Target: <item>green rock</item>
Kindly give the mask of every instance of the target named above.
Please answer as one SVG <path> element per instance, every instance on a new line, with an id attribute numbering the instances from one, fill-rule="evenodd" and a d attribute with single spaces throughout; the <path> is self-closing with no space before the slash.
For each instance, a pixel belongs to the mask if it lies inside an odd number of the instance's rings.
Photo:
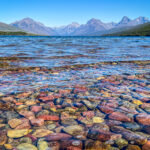
<path id="1" fill-rule="evenodd" d="M 48 148 L 48 143 L 45 141 L 39 141 L 38 144 L 38 150 L 48 150 L 49 146 Z"/>
<path id="2" fill-rule="evenodd" d="M 20 143 L 27 143 L 31 144 L 32 142 L 31 138 L 27 137 L 24 137 L 20 139 Z"/>
<path id="3" fill-rule="evenodd" d="M 83 127 L 78 125 L 71 125 L 73 126 L 68 126 L 63 129 L 63 131 L 71 135 L 77 135 L 81 134 L 82 130 L 83 132 Z"/>
<path id="4" fill-rule="evenodd" d="M 20 150 L 38 150 L 34 145 L 27 143 L 23 143 L 19 145 L 18 144 L 17 149 Z"/>
<path id="5" fill-rule="evenodd" d="M 125 140 L 125 139 L 119 138 L 121 139 L 118 139 L 115 141 L 118 147 L 121 149 L 126 146 L 128 145 L 128 141 Z"/>

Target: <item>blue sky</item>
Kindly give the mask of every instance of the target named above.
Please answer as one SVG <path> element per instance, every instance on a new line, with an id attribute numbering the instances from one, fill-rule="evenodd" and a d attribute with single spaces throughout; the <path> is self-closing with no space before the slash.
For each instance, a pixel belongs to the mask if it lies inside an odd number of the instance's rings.
<path id="1" fill-rule="evenodd" d="M 78 22 L 79 23 L 86 23 L 89 19 L 94 18 L 100 19 L 104 22 L 108 22 L 113 21 L 118 22 L 123 16 L 127 16 L 131 18 L 131 19 L 135 18 L 139 16 L 144 16 L 150 18 L 150 0 L 0 0 L 0 20 L 1 22 L 10 23 L 21 19 L 26 17 L 30 17 L 34 19 L 43 23 L 48 26 L 59 26 L 68 24 L 74 21 Z"/>

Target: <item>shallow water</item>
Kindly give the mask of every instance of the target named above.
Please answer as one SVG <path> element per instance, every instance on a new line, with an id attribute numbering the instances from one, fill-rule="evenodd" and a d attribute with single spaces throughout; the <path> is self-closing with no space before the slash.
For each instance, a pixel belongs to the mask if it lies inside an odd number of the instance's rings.
<path id="1" fill-rule="evenodd" d="M 30 143 L 38 147 L 41 139 L 47 143 L 49 149 L 79 150 L 83 149 L 90 150 L 102 150 L 133 149 L 140 149 L 145 150 L 149 143 L 146 142 L 150 140 L 150 78 L 150 37 L 16 37 L 1 36 L 0 39 L 0 128 L 0 137 L 0 149 L 6 149 L 5 143 L 9 144 L 14 148 L 18 147 L 25 140 L 24 136 L 29 140 L 33 139 Z M 30 133 L 22 131 L 24 135 L 20 136 L 16 136 L 16 129 L 33 129 Z M 34 106 L 40 106 L 39 111 L 35 110 Z M 49 131 L 54 132 L 50 137 Z M 10 128 L 14 130 L 9 134 Z M 20 124 L 14 123 L 18 121 Z"/>

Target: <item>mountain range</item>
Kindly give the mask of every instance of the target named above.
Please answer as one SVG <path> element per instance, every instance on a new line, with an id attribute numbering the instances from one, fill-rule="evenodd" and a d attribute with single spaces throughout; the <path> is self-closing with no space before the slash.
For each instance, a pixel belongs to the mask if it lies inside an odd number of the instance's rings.
<path id="1" fill-rule="evenodd" d="M 131 19 L 126 16 L 125 16 L 117 23 L 113 22 L 107 23 L 105 23 L 98 19 L 93 18 L 86 22 L 88 23 L 84 24 L 79 24 L 76 22 L 74 22 L 68 25 L 59 27 L 48 27 L 41 23 L 33 20 L 34 19 L 29 18 L 25 18 L 19 21 L 14 22 L 8 25 L 3 23 L 0 23 L 0 31 L 3 30 L 11 30 L 26 31 L 26 32 L 40 35 L 57 36 L 76 36 L 95 35 L 99 35 L 108 34 L 120 31 L 124 31 L 124 30 L 132 28 L 138 25 L 144 24 L 150 21 L 148 18 L 144 17 L 139 17 L 135 19 Z M 3 27 L 7 26 L 6 27 L 6 28 Z"/>

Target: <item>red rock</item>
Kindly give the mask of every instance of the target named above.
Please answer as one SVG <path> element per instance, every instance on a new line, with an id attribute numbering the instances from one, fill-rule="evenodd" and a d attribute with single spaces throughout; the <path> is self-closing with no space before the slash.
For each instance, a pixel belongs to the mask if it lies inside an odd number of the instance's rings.
<path id="1" fill-rule="evenodd" d="M 135 109 L 131 109 L 121 106 L 120 109 L 127 113 L 138 114 L 138 113 Z"/>
<path id="2" fill-rule="evenodd" d="M 99 109 L 103 112 L 107 114 L 113 113 L 114 111 L 114 109 L 107 106 L 99 106 Z"/>
<path id="3" fill-rule="evenodd" d="M 83 149 L 82 148 L 82 141 L 78 140 L 64 140 L 62 141 L 61 142 L 61 148 L 64 149 L 68 149 L 66 148 L 71 147 L 76 148 L 76 150 L 80 149 L 79 150 Z M 77 148 L 78 148 L 78 149 L 77 149 Z"/>
<path id="4" fill-rule="evenodd" d="M 32 106 L 31 109 L 31 111 L 36 113 L 37 112 L 41 111 L 42 110 L 42 106 Z"/>
<path id="5" fill-rule="evenodd" d="M 61 89 L 60 91 L 59 89 L 59 94 L 63 95 L 70 94 L 71 90 L 72 89 Z"/>
<path id="6" fill-rule="evenodd" d="M 47 121 L 58 121 L 59 119 L 59 117 L 58 116 L 48 115 L 40 115 L 42 116 L 38 116 L 38 118 L 41 118 Z"/>
<path id="7" fill-rule="evenodd" d="M 35 119 L 35 116 L 33 112 L 31 111 L 25 111 L 23 110 L 19 112 L 19 114 L 30 120 Z"/>
<path id="8" fill-rule="evenodd" d="M 148 142 L 142 146 L 142 150 L 150 150 L 150 141 L 146 141 Z"/>
<path id="9" fill-rule="evenodd" d="M 68 139 L 72 137 L 73 136 L 63 133 L 54 133 L 50 134 L 50 135 L 46 137 L 46 141 L 55 141 Z"/>
<path id="10" fill-rule="evenodd" d="M 38 119 L 34 119 L 30 120 L 31 124 L 35 126 L 40 126 L 44 125 L 44 119 L 40 118 Z"/>
<path id="11" fill-rule="evenodd" d="M 84 86 L 77 85 L 74 90 L 74 93 L 82 92 L 86 92 L 87 90 L 88 89 Z"/>
<path id="12" fill-rule="evenodd" d="M 131 122 L 132 120 L 132 119 L 128 117 L 124 114 L 119 112 L 114 112 L 108 116 L 110 117 L 108 118 L 115 120 L 127 122 Z"/>
<path id="13" fill-rule="evenodd" d="M 82 150 L 82 148 L 79 148 L 74 146 L 70 146 L 66 148 L 68 149 L 66 150 Z"/>
<path id="14" fill-rule="evenodd" d="M 50 96 L 40 97 L 39 99 L 44 102 L 49 101 L 53 101 L 55 99 L 53 95 L 48 95 Z"/>
<path id="15" fill-rule="evenodd" d="M 146 114 L 142 114 L 144 113 L 140 114 L 137 116 L 136 115 L 136 120 L 140 123 L 144 125 L 150 125 L 150 115 Z"/>
<path id="16" fill-rule="evenodd" d="M 19 125 L 14 129 L 30 129 L 31 127 L 28 119 L 24 118 L 20 119 L 22 122 L 23 123 Z"/>
<path id="17" fill-rule="evenodd" d="M 84 113 L 83 111 L 83 116 L 87 117 L 88 118 L 93 118 L 94 116 L 94 111 L 85 111 Z"/>

